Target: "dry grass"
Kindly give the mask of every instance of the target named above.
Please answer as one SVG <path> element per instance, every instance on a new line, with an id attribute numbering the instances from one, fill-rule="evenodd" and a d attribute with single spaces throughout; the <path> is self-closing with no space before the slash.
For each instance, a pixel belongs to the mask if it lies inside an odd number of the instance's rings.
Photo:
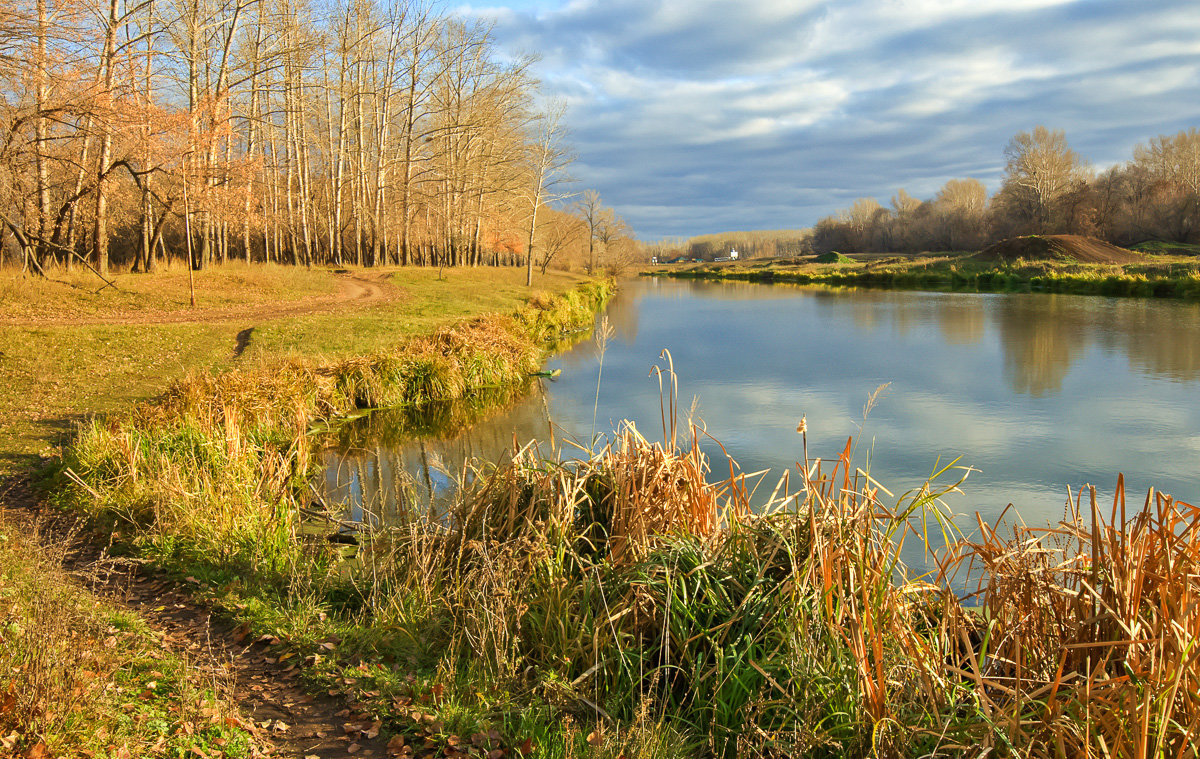
<path id="1" fill-rule="evenodd" d="M 134 529 L 134 543 L 169 567 L 219 574 L 233 591 L 231 608 L 255 608 L 260 625 L 311 646 L 336 634 L 344 663 L 331 682 L 354 681 L 359 695 L 404 730 L 415 699 L 461 733 L 502 725 L 515 746 L 531 732 L 557 756 L 616 757 L 633 745 L 643 756 L 900 756 L 999 755 L 1196 756 L 1200 724 L 1197 660 L 1200 510 L 1155 493 L 1130 516 L 1121 491 L 1110 511 L 1077 499 L 1060 526 L 1009 530 L 987 525 L 966 537 L 941 498 L 961 485 L 964 470 L 948 465 L 922 488 L 895 499 L 854 465 L 852 440 L 832 459 L 809 459 L 806 437 L 798 438 L 804 464 L 759 513 L 749 511 L 746 479 L 730 461 L 728 478 L 715 478 L 693 427 L 678 435 L 673 390 L 664 401 L 663 443 L 652 443 L 631 425 L 582 463 L 545 460 L 532 447 L 464 476 L 460 499 L 446 512 L 407 511 L 402 521 L 365 534 L 365 546 L 351 562 L 326 543 L 300 538 L 298 504 L 305 495 L 311 421 L 380 400 L 449 394 L 526 367 L 527 347 L 514 334 L 552 335 L 564 322 L 544 308 L 506 320 L 465 324 L 412 344 L 406 352 L 316 366 L 289 365 L 268 373 L 198 378 L 126 420 L 90 430 L 75 450 L 75 504 Z M 904 566 L 905 545 L 923 544 L 934 572 Z M 978 587 L 963 599 L 956 592 L 965 576 Z"/>
<path id="2" fill-rule="evenodd" d="M 80 587 L 78 579 L 62 569 L 70 539 L 50 537 L 45 531 L 0 513 L 0 756 L 82 757 L 87 756 L 138 757 L 181 756 L 194 748 L 231 757 L 249 756 L 254 752 L 247 733 L 225 719 L 237 714 L 196 669 L 162 648 L 160 642 L 133 616 L 100 601 Z"/>
<path id="3" fill-rule="evenodd" d="M 962 546 L 981 574 L 981 596 L 986 624 L 974 674 L 983 682 L 977 693 L 982 710 L 1006 730 L 1015 744 L 1028 752 L 1067 755 L 1084 750 L 1100 755 L 1157 756 L 1195 756 L 1200 748 L 1200 560 L 1200 509 L 1151 490 L 1141 508 L 1127 515 L 1123 481 L 1119 479 L 1112 508 L 1106 513 L 1097 505 L 1095 490 L 1081 488 L 1061 524 L 1052 528 L 1016 527 L 1014 537 L 1004 541 L 996 528 L 980 523 L 982 539 Z"/>
<path id="4" fill-rule="evenodd" d="M 186 267 L 174 266 L 151 275 L 115 272 L 109 278 L 117 287 L 111 287 L 88 270 L 52 271 L 48 278 L 8 269 L 0 269 L 0 319 L 25 319 L 41 321 L 126 316 L 187 310 L 190 304 L 189 277 Z M 194 274 L 198 304 L 206 309 L 300 300 L 306 298 L 332 295 L 338 288 L 338 281 L 329 270 L 286 266 L 231 263 Z"/>

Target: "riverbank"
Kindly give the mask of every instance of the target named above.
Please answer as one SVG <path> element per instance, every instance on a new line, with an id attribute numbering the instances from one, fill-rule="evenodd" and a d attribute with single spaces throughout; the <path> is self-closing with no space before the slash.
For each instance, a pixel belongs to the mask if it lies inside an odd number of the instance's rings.
<path id="1" fill-rule="evenodd" d="M 356 555 L 300 530 L 295 500 L 253 501 L 264 486 L 224 464 L 228 489 L 205 472 L 174 470 L 173 497 L 139 513 L 136 493 L 162 492 L 163 473 L 139 469 L 150 462 L 125 441 L 84 440 L 82 452 L 109 446 L 114 457 L 102 478 L 87 470 L 97 493 L 74 492 L 75 500 L 128 533 L 120 542 L 173 572 L 191 572 L 200 593 L 247 625 L 251 635 L 276 636 L 312 687 L 342 694 L 416 756 L 667 757 L 949 755 L 982 749 L 1027 754 L 1178 754 L 1197 741 L 1199 671 L 1192 641 L 1200 626 L 1200 609 L 1189 602 L 1200 565 L 1200 518 L 1194 508 L 1158 495 L 1127 515 L 1122 490 L 1110 510 L 1081 490 L 1078 504 L 1056 528 L 1008 530 L 985 525 L 973 540 L 958 533 L 941 498 L 959 487 L 963 473 L 952 466 L 894 504 L 853 465 L 853 445 L 822 463 L 805 455 L 797 493 L 782 491 L 757 514 L 747 508 L 746 482 L 737 476 L 713 483 L 694 428 L 655 444 L 628 427 L 608 446 L 574 468 L 522 454 L 480 473 L 445 513 L 409 513 L 385 528 L 358 534 Z M 940 531 L 947 545 L 932 557 L 933 574 L 909 570 L 900 559 L 902 545 Z M 947 589 L 968 571 L 979 584 L 968 606 Z"/>
<path id="2" fill-rule="evenodd" d="M 88 429 L 68 454 L 64 505 L 87 512 L 113 532 L 115 546 L 176 576 L 254 635 L 279 641 L 270 658 L 288 660 L 312 689 L 340 694 L 372 730 L 396 733 L 390 744 L 398 755 L 598 757 L 930 755 L 986 749 L 1033 755 L 1095 751 L 1178 753 L 1194 743 L 1200 670 L 1189 641 L 1200 631 L 1200 610 L 1188 603 L 1200 566 L 1200 518 L 1194 508 L 1157 496 L 1141 511 L 1090 503 L 1087 493 L 1054 531 L 989 529 L 970 540 L 957 533 L 941 498 L 960 484 L 954 467 L 896 502 L 859 475 L 849 445 L 820 464 L 809 458 L 807 431 L 797 436 L 799 488 L 751 514 L 744 480 L 713 480 L 713 466 L 696 447 L 701 431 L 669 426 L 656 444 L 630 428 L 577 467 L 539 459 L 528 450 L 479 473 L 444 512 L 402 512 L 384 529 L 348 532 L 321 523 L 307 483 L 328 424 L 360 406 L 476 386 L 468 378 L 498 377 L 523 364 L 526 345 L 592 319 L 587 295 L 541 299 L 511 316 L 463 323 L 370 357 L 295 361 L 193 378 L 152 404 Z M 903 567 L 900 546 L 925 540 L 918 523 L 945 536 L 931 575 Z M 950 591 L 969 570 L 980 589 L 965 605 Z M 668 364 L 665 408 L 676 408 Z"/>
<path id="3" fill-rule="evenodd" d="M 56 461 L 70 429 L 98 412 L 114 416 L 190 375 L 236 370 L 262 371 L 273 365 L 361 355 L 479 314 L 516 309 L 530 299 L 522 271 L 480 269 L 331 271 L 231 265 L 195 275 L 198 309 L 191 309 L 187 270 L 113 277 L 118 287 L 99 290 L 86 272 L 43 279 L 0 271 L 0 378 L 9 390 L 0 400 L 0 722 L 0 754 L 78 756 L 172 756 L 195 747 L 211 756 L 252 756 L 276 746 L 315 746 L 323 742 L 284 724 L 262 728 L 247 719 L 279 699 L 278 709 L 285 709 L 286 689 L 268 698 L 249 681 L 229 689 L 215 670 L 230 663 L 206 659 L 220 631 L 208 631 L 207 608 L 191 605 L 194 596 L 184 592 L 170 611 L 190 615 L 184 631 L 197 637 L 185 646 L 151 619 L 164 614 L 152 595 L 140 601 L 109 578 L 136 575 L 138 590 L 158 585 L 137 571 L 146 564 L 135 555 L 95 564 L 77 557 L 81 547 L 90 553 L 89 533 L 68 528 L 73 519 L 39 519 L 32 496 L 21 497 L 31 471 Z M 539 276 L 540 302 L 552 303 L 581 281 L 569 274 Z M 228 637 L 229 655 L 240 666 L 245 633 Z M 110 584 L 117 598 L 107 602 L 93 592 Z M 341 732 L 330 708 L 326 735 Z M 131 554 L 129 532 L 113 537 Z M 255 681 L 270 676 L 256 658 Z M 295 677 L 280 663 L 276 677 Z M 268 716 L 293 720 L 270 706 Z M 64 571 L 62 556 L 73 557 Z"/>
<path id="4" fill-rule="evenodd" d="M 1200 609 L 1188 604 L 1200 560 L 1200 521 L 1194 508 L 1157 496 L 1141 511 L 1089 502 L 1088 492 L 1055 530 L 990 528 L 970 540 L 957 532 L 941 499 L 960 484 L 954 467 L 896 502 L 857 474 L 851 445 L 819 464 L 808 457 L 807 431 L 797 436 L 799 488 L 751 514 L 742 479 L 710 480 L 714 466 L 697 449 L 698 430 L 667 428 L 658 444 L 630 429 L 576 467 L 538 459 L 529 450 L 480 472 L 444 512 L 403 511 L 384 529 L 336 533 L 332 524 L 316 534 L 301 510 L 317 510 L 307 486 L 318 418 L 389 398 L 387 388 L 463 387 L 471 366 L 520 366 L 520 360 L 484 361 L 472 348 L 487 344 L 489 355 L 520 357 L 521 335 L 553 335 L 575 320 L 546 315 L 591 312 L 546 302 L 529 315 L 458 325 L 391 355 L 288 367 L 240 378 L 222 374 L 184 385 L 129 417 L 89 430 L 66 462 L 78 478 L 69 500 L 119 532 L 118 544 L 195 583 L 200 593 L 258 635 L 274 636 L 312 688 L 342 693 L 414 754 L 577 757 L 949 755 L 979 749 L 1028 754 L 1179 752 L 1195 741 L 1200 671 L 1188 637 L 1200 631 Z M 900 546 L 925 540 L 918 523 L 945 538 L 928 574 L 903 567 Z M 969 571 L 979 591 L 964 603 L 951 592 Z"/>
<path id="5" fill-rule="evenodd" d="M 664 265 L 642 271 L 643 275 L 719 281 L 737 281 L 829 286 L 964 292 L 1042 292 L 1132 297 L 1200 299 L 1200 261 L 1190 256 L 1148 256 L 1145 262 L 1130 264 L 1088 264 L 1057 261 L 1019 261 L 1008 263 L 973 260 L 974 253 L 948 253 L 911 256 L 856 256 L 826 264 L 807 259 Z"/>

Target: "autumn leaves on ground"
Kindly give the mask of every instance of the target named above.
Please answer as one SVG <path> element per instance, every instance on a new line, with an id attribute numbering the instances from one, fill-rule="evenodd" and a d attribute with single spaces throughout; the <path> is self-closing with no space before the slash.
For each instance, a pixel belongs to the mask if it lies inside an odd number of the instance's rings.
<path id="1" fill-rule="evenodd" d="M 163 588 L 142 592 L 148 581 L 137 558 L 99 557 L 110 536 L 38 506 L 27 482 L 31 473 L 58 459 L 60 448 L 91 415 L 121 412 L 192 374 L 271 366 L 280 361 L 362 355 L 474 315 L 512 311 L 527 299 L 523 270 L 356 270 L 351 272 L 234 265 L 195 274 L 196 310 L 189 309 L 190 289 L 187 269 L 115 277 L 116 287 L 104 287 L 90 272 L 55 272 L 45 279 L 8 271 L 0 276 L 0 379 L 8 389 L 0 401 L 0 741 L 0 756 L 248 756 L 271 751 L 274 744 L 318 755 L 344 754 L 359 734 L 342 726 L 359 718 L 370 732 L 370 715 L 347 711 L 346 701 L 322 703 L 298 687 L 296 667 L 248 671 L 236 654 L 257 639 L 210 630 L 184 580 L 178 609 L 163 607 Z M 250 720 L 265 708 L 260 693 L 282 683 L 291 688 L 278 696 L 278 712 L 258 725 Z M 575 286 L 575 277 L 551 273 L 534 284 L 553 295 Z M 297 714 L 315 724 L 323 710 L 327 723 L 305 731 L 294 724 Z M 251 654 L 265 657 L 271 652 L 264 642 Z M 173 629 L 172 612 L 184 621 Z"/>

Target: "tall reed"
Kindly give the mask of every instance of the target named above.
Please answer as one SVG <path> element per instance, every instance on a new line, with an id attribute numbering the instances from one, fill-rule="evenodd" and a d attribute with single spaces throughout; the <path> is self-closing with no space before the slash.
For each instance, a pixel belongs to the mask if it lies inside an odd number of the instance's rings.
<path id="1" fill-rule="evenodd" d="M 539 322 L 534 311 L 497 323 L 461 325 L 401 352 L 333 365 L 289 365 L 256 375 L 196 379 L 128 418 L 89 427 L 69 457 L 71 501 L 132 534 L 134 543 L 166 565 L 220 572 L 226 589 L 282 634 L 313 645 L 335 625 L 344 661 L 390 662 L 380 670 L 408 669 L 451 689 L 425 707 L 501 725 L 515 742 L 535 714 L 560 743 L 614 758 L 635 744 L 658 756 L 917 756 L 992 753 L 1004 755 L 1194 756 L 1200 727 L 1196 654 L 1199 510 L 1155 492 L 1130 516 L 1121 486 L 1112 509 L 1102 513 L 1091 490 L 1073 502 L 1060 525 L 1039 529 L 982 524 L 968 536 L 942 499 L 961 485 L 964 468 L 945 466 L 925 485 L 896 499 L 854 465 L 852 440 L 836 457 L 810 460 L 802 423 L 803 462 L 760 509 L 750 509 L 748 478 L 730 460 L 727 477 L 716 477 L 694 425 L 678 429 L 672 373 L 664 370 L 663 442 L 652 442 L 629 423 L 581 462 L 545 459 L 530 445 L 498 464 L 476 464 L 448 511 L 407 510 L 389 525 L 366 531 L 359 557 L 347 562 L 326 542 L 306 538 L 298 527 L 315 421 L 379 400 L 452 393 L 524 372 L 528 347 L 513 334 L 560 335 L 564 316 Z M 365 694 L 402 729 L 408 712 L 394 704 L 429 693 L 399 679 Z M 925 545 L 921 567 L 905 566 L 906 545 Z"/>

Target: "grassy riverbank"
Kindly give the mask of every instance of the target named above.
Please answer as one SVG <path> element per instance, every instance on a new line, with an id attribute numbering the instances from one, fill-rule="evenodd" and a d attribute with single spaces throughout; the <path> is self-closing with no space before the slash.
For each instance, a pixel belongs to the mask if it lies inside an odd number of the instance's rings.
<path id="1" fill-rule="evenodd" d="M 1056 261 L 1022 261 L 1002 263 L 971 260 L 971 253 L 925 254 L 916 257 L 880 256 L 826 264 L 810 261 L 737 262 L 662 266 L 644 271 L 645 275 L 696 279 L 787 283 L 809 285 L 973 292 L 1047 292 L 1132 297 L 1200 298 L 1200 261 L 1191 256 L 1156 256 L 1142 264 L 1085 264 Z"/>
<path id="2" fill-rule="evenodd" d="M 1128 516 L 1123 498 L 1109 510 L 1083 499 L 1057 530 L 982 531 L 973 541 L 957 534 L 938 496 L 956 486 L 954 469 L 920 491 L 893 500 L 860 475 L 847 451 L 818 465 L 797 436 L 801 486 L 758 515 L 749 513 L 741 479 L 712 483 L 693 430 L 654 445 L 630 428 L 587 462 L 570 467 L 525 453 L 484 471 L 445 514 L 412 513 L 366 537 L 354 558 L 301 525 L 319 421 L 365 406 L 465 393 L 527 373 L 540 341 L 588 320 L 601 292 L 533 304 L 515 316 L 467 322 L 368 358 L 286 364 L 195 378 L 129 415 L 89 428 L 66 458 L 74 483 L 63 487 L 65 502 L 117 530 L 119 543 L 175 573 L 197 578 L 203 593 L 260 632 L 282 638 L 314 687 L 348 692 L 418 754 L 583 757 L 948 755 L 986 749 L 1013 755 L 1177 753 L 1194 750 L 1200 721 L 1200 668 L 1192 641 L 1200 631 L 1200 608 L 1191 602 L 1200 565 L 1200 514 L 1160 496 Z M 943 531 L 933 574 L 915 575 L 900 564 L 900 546 Z M 970 570 L 979 591 L 965 606 L 949 590 Z"/>
<path id="3" fill-rule="evenodd" d="M 59 455 L 59 444 L 92 414 L 122 415 L 130 406 L 162 392 L 167 385 L 211 372 L 240 371 L 270 376 L 270 367 L 326 364 L 379 350 L 484 313 L 511 312 L 530 301 L 523 271 L 480 269 L 433 271 L 413 269 L 335 273 L 329 270 L 231 266 L 196 274 L 197 310 L 190 309 L 187 270 L 113 277 L 118 287 L 99 290 L 93 275 L 53 273 L 49 280 L 0 271 L 0 378 L 8 390 L 0 400 L 0 755 L 109 756 L 180 756 L 197 747 L 211 756 L 247 756 L 254 750 L 223 691 L 189 659 L 165 651 L 157 634 L 133 612 L 101 601 L 81 586 L 81 574 L 62 571 L 61 558 L 67 543 L 37 531 L 28 511 L 4 511 L 15 499 L 2 480 L 18 481 Z M 580 283 L 573 275 L 538 276 L 539 300 L 552 303 Z"/>

